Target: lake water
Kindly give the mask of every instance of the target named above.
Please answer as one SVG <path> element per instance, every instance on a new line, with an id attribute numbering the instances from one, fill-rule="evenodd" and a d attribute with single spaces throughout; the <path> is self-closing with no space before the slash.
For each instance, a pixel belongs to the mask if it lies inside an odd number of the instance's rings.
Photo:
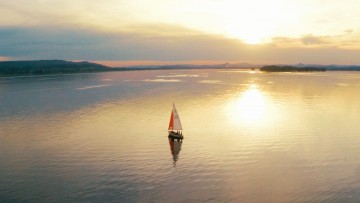
<path id="1" fill-rule="evenodd" d="M 219 70 L 156 70 L 31 77 L 0 78 L 0 202 L 359 202 L 360 197 L 360 72 L 272 73 L 262 73 L 257 71 Z M 181 142 L 169 142 L 166 134 L 173 102 L 175 103 L 183 125 L 185 139 Z"/>

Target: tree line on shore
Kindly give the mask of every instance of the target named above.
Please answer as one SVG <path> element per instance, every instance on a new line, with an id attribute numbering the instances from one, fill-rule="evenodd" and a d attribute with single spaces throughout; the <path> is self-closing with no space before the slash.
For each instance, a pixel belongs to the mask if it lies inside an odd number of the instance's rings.
<path id="1" fill-rule="evenodd" d="M 104 72 L 111 71 L 123 71 L 146 70 L 160 70 L 183 69 L 243 69 L 246 67 L 237 67 L 236 64 L 230 67 L 226 64 L 208 65 L 174 65 L 152 66 L 144 66 L 122 67 L 115 68 L 95 63 L 84 61 L 80 62 L 76 62 L 61 60 L 38 60 L 36 61 L 6 61 L 0 62 L 0 77 L 16 76 L 35 75 L 65 74 L 78 73 Z M 342 66 L 338 65 L 320 66 L 300 66 L 278 65 L 270 65 L 259 68 L 260 71 L 271 72 L 299 72 L 322 71 L 360 71 L 360 66 Z"/>
<path id="2" fill-rule="evenodd" d="M 109 71 L 112 69 L 106 66 L 94 63 L 84 61 L 82 62 L 75 62 L 60 60 L 40 60 L 38 61 L 10 61 L 0 62 L 0 76 L 6 76 L 29 75 L 33 75 L 56 74 L 79 73 L 84 72 L 96 72 Z"/>
<path id="3" fill-rule="evenodd" d="M 272 72 L 302 72 L 319 71 L 326 71 L 326 68 L 322 67 L 303 67 L 285 66 L 281 66 L 271 65 L 269 66 L 264 66 L 260 68 L 261 71 Z"/>

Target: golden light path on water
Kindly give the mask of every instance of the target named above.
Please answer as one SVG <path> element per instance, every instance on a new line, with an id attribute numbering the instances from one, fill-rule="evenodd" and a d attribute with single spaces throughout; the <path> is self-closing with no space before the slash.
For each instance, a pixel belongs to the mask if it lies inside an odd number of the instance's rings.
<path id="1" fill-rule="evenodd" d="M 230 123 L 237 125 L 243 125 L 252 126 L 256 128 L 262 128 L 266 127 L 270 124 L 278 120 L 279 112 L 275 105 L 272 101 L 271 98 L 262 91 L 257 84 L 250 84 L 245 91 L 240 91 L 232 95 L 235 95 L 235 97 L 230 98 L 226 106 L 226 113 L 228 117 Z"/>

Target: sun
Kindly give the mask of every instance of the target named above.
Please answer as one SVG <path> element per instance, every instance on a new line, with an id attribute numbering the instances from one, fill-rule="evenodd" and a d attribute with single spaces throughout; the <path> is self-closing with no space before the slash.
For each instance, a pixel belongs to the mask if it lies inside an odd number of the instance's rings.
<path id="1" fill-rule="evenodd" d="M 259 44 L 263 42 L 265 40 L 261 40 L 263 39 L 255 36 L 256 37 L 249 36 L 251 37 L 247 37 L 243 39 L 244 43 L 249 44 Z"/>
<path id="2" fill-rule="evenodd" d="M 263 16 L 243 16 L 234 12 L 233 14 L 228 14 L 227 19 L 225 24 L 224 22 L 223 29 L 224 33 L 227 37 L 234 38 L 238 39 L 247 44 L 256 44 L 265 43 L 267 39 L 271 38 L 274 33 L 274 21 L 271 25 L 271 21 L 268 25 L 263 19 Z"/>
<path id="3" fill-rule="evenodd" d="M 287 19 L 283 17 L 288 15 L 288 11 L 281 10 L 281 7 L 268 1 L 255 0 L 251 1 L 226 0 L 221 9 L 221 14 L 219 10 L 219 15 L 223 22 L 222 26 L 222 30 L 225 36 L 238 39 L 242 41 L 247 44 L 258 44 L 265 43 L 271 40 L 271 38 L 275 36 L 280 29 Z"/>
<path id="4" fill-rule="evenodd" d="M 240 28 L 239 28 L 236 26 L 228 26 L 226 30 L 226 34 L 228 37 L 238 39 L 242 41 L 243 43 L 248 44 L 260 44 L 266 42 L 267 37 L 268 38 L 264 33 L 264 32 L 259 29 L 260 30 L 245 30 L 245 31 Z"/>

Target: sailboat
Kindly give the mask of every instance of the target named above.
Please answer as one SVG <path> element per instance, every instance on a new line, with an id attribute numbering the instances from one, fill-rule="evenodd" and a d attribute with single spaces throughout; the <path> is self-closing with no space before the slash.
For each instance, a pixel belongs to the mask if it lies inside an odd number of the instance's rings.
<path id="1" fill-rule="evenodd" d="M 180 119 L 174 103 L 173 104 L 173 108 L 171 113 L 169 125 L 168 130 L 169 135 L 168 137 L 173 140 L 175 139 L 180 140 L 184 139 L 183 138 L 182 131 L 182 127 Z"/>

